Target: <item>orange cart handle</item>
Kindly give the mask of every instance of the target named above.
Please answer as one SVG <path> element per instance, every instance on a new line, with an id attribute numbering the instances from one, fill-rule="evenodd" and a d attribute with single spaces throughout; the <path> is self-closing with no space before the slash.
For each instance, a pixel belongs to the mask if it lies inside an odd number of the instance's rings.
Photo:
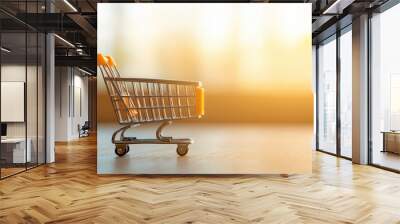
<path id="1" fill-rule="evenodd" d="M 110 56 L 105 56 L 107 60 L 108 65 L 112 67 L 113 66 L 117 66 L 114 59 Z"/>
<path id="2" fill-rule="evenodd" d="M 99 66 L 103 66 L 107 65 L 107 58 L 105 57 L 100 53 L 98 53 L 97 56 L 97 65 Z"/>
<path id="3" fill-rule="evenodd" d="M 204 105 L 204 88 L 199 86 L 197 87 L 196 88 L 196 108 L 196 114 L 199 118 L 203 116 L 204 116 L 205 112 Z"/>

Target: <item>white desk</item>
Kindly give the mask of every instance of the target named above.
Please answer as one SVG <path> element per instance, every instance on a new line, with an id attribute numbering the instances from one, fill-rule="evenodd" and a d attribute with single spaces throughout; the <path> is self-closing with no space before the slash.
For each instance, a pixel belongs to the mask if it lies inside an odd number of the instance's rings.
<path id="1" fill-rule="evenodd" d="M 31 139 L 27 137 L 27 142 L 26 153 L 25 150 L 25 138 L 4 138 L 6 139 L 1 139 L 2 151 L 3 151 L 9 150 L 9 147 L 12 147 L 12 163 L 20 163 L 31 162 Z M 3 147 L 7 147 L 4 150 Z"/>

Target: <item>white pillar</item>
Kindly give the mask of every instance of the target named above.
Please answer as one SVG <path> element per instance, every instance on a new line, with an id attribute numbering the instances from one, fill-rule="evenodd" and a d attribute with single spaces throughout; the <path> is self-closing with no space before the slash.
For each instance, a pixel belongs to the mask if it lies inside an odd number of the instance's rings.
<path id="1" fill-rule="evenodd" d="M 68 141 L 72 139 L 71 133 L 72 117 L 72 109 L 71 104 L 73 103 L 72 92 L 72 68 L 64 66 L 60 66 L 55 69 L 56 76 L 55 79 L 55 130 L 55 141 L 62 141 L 60 142 Z"/>
<path id="2" fill-rule="evenodd" d="M 353 96 L 352 103 L 352 159 L 354 163 L 361 164 L 368 164 L 368 15 L 365 14 L 353 19 L 352 28 L 352 71 L 353 75 L 352 82 L 352 92 Z"/>
<path id="3" fill-rule="evenodd" d="M 55 123 L 55 49 L 54 34 L 47 34 L 46 39 L 46 64 L 47 62 L 46 71 L 46 113 L 46 147 L 47 145 L 46 152 L 46 163 L 51 163 L 55 161 L 55 147 L 54 143 Z"/>
<path id="4" fill-rule="evenodd" d="M 317 70 L 316 72 L 317 65 L 316 67 L 317 61 L 317 49 L 315 45 L 312 45 L 312 79 L 313 99 L 313 120 L 314 128 L 313 133 L 314 131 L 313 145 L 313 149 L 317 149 L 317 125 L 317 100 Z"/>

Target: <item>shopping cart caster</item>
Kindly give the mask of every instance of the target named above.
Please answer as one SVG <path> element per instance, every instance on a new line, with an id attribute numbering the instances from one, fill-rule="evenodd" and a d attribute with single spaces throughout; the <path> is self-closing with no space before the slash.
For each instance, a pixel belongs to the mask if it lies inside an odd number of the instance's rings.
<path id="1" fill-rule="evenodd" d="M 130 145 L 116 145 L 115 149 L 115 153 L 119 156 L 121 156 L 119 157 L 123 156 L 128 153 L 130 149 L 129 146 Z"/>
<path id="2" fill-rule="evenodd" d="M 180 156 L 185 156 L 188 152 L 189 148 L 188 144 L 178 144 L 177 149 L 177 154 Z"/>

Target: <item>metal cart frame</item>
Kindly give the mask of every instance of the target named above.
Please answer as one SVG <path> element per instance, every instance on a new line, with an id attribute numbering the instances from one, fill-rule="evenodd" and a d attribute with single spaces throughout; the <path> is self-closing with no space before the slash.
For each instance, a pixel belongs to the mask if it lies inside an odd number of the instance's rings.
<path id="1" fill-rule="evenodd" d="M 115 146 L 115 152 L 118 156 L 122 156 L 129 152 L 131 144 L 177 144 L 177 154 L 183 156 L 188 153 L 189 145 L 193 143 L 193 140 L 189 138 L 180 138 L 166 137 L 162 135 L 162 130 L 173 122 L 171 121 L 199 118 L 204 115 L 204 90 L 199 82 L 156 79 L 134 78 L 121 78 L 114 60 L 110 56 L 105 57 L 98 53 L 98 66 L 105 82 L 108 94 L 112 103 L 115 115 L 119 123 L 122 127 L 115 131 L 112 136 L 112 142 Z M 156 131 L 156 138 L 141 139 L 125 136 L 126 131 L 131 128 L 148 123 L 158 123 L 162 122 Z"/>

